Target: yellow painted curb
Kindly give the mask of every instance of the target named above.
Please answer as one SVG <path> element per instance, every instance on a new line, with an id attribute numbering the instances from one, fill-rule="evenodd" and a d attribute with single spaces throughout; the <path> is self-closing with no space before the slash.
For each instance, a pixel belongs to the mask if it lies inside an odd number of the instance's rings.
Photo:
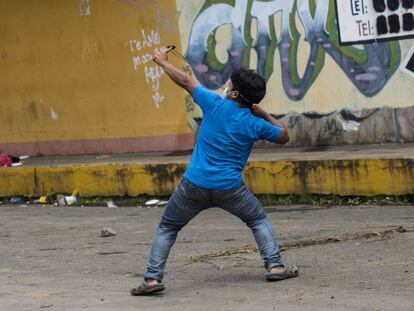
<path id="1" fill-rule="evenodd" d="M 244 173 L 246 184 L 256 194 L 268 193 L 275 194 L 297 194 L 304 193 L 350 195 L 400 195 L 414 193 L 414 161 L 410 159 L 360 159 L 354 160 L 282 161 L 253 161 L 248 163 Z M 0 169 L 0 197 L 17 195 L 30 196 L 38 196 L 50 194 L 71 194 L 76 188 L 83 197 L 97 196 L 135 196 L 143 194 L 154 195 L 170 195 L 185 171 L 186 163 L 158 163 L 145 164 L 130 163 L 126 164 L 100 164 L 6 168 Z"/>

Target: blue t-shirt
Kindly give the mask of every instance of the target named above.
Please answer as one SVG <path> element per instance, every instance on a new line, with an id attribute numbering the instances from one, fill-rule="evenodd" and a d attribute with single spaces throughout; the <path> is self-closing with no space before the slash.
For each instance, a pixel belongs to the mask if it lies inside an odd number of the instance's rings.
<path id="1" fill-rule="evenodd" d="M 203 112 L 203 119 L 198 135 L 196 145 L 184 177 L 196 185 L 203 188 L 219 190 L 226 190 L 234 188 L 242 184 L 243 180 L 241 174 L 246 164 L 254 143 L 256 140 L 267 140 L 275 143 L 281 135 L 281 129 L 264 120 L 253 115 L 249 108 L 242 108 L 235 102 L 230 100 L 224 99 L 219 95 L 199 85 L 195 88 L 193 96 L 194 101 L 200 106 Z"/>

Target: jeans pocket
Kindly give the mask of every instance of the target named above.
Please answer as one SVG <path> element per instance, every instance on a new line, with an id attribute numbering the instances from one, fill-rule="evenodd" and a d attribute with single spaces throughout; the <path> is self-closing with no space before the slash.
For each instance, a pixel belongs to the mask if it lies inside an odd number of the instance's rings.
<path id="1" fill-rule="evenodd" d="M 201 188 L 196 185 L 190 181 L 184 178 L 181 182 L 179 187 L 181 195 L 185 197 L 190 198 L 193 200 L 201 195 Z"/>

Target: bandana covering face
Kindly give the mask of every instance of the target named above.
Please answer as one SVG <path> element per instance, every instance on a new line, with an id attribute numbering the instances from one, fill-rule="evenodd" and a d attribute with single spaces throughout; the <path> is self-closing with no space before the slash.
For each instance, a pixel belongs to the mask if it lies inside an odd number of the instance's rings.
<path id="1" fill-rule="evenodd" d="M 225 99 L 227 99 L 228 87 L 226 87 L 223 92 L 222 94 L 222 98 Z"/>

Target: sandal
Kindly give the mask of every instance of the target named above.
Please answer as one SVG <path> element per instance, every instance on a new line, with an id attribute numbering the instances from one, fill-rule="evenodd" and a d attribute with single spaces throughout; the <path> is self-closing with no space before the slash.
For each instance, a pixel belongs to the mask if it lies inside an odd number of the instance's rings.
<path id="1" fill-rule="evenodd" d="M 152 295 L 156 293 L 158 293 L 164 290 L 165 288 L 164 284 L 160 283 L 156 284 L 149 284 L 144 281 L 142 284 L 135 288 L 132 288 L 130 292 L 132 293 L 130 294 L 135 296 L 146 295 Z"/>
<path id="2" fill-rule="evenodd" d="M 288 264 L 283 264 L 284 268 L 285 268 L 284 271 L 280 272 L 270 272 L 271 268 L 266 274 L 266 280 L 269 281 L 275 281 L 284 280 L 282 279 L 297 277 L 299 273 L 298 268 L 297 266 Z"/>

